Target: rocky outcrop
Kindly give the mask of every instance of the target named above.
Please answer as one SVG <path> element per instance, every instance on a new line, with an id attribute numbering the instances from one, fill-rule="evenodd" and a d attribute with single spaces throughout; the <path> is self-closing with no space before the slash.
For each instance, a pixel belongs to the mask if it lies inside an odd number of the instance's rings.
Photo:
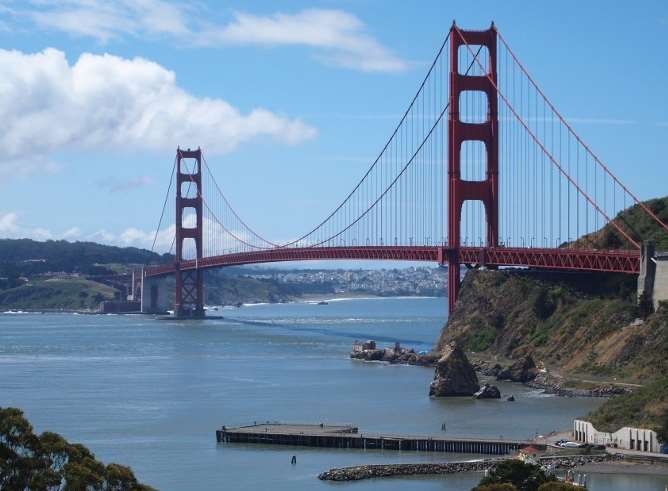
<path id="1" fill-rule="evenodd" d="M 455 345 L 451 345 L 444 348 L 442 356 L 435 364 L 435 374 L 434 379 L 430 385 L 429 395 L 437 397 L 452 396 L 471 396 L 477 392 L 480 388 L 477 376 L 474 369 L 462 349 Z"/>
<path id="2" fill-rule="evenodd" d="M 489 384 L 485 384 L 482 388 L 473 395 L 474 398 L 479 399 L 500 399 L 501 395 L 500 390 L 495 386 Z"/>
<path id="3" fill-rule="evenodd" d="M 506 380 L 516 382 L 526 383 L 536 378 L 536 377 L 539 372 L 531 355 L 526 355 L 514 363 L 506 369 L 500 371 L 496 376 L 497 380 Z"/>
<path id="4" fill-rule="evenodd" d="M 432 353 L 418 353 L 413 349 L 402 348 L 397 342 L 393 348 L 377 348 L 375 341 L 371 341 L 362 342 L 354 342 L 353 349 L 350 354 L 350 358 L 367 361 L 382 361 L 394 364 L 403 364 L 425 366 L 433 366 L 438 357 Z"/>
<path id="5" fill-rule="evenodd" d="M 444 345 L 455 342 L 475 358 L 487 360 L 478 373 L 495 377 L 495 362 L 505 366 L 530 354 L 540 368 L 540 361 L 548 369 L 569 379 L 575 377 L 600 378 L 603 373 L 610 383 L 616 377 L 641 384 L 666 372 L 666 348 L 668 344 L 668 307 L 660 308 L 641 322 L 637 321 L 639 314 L 635 296 L 635 278 L 626 275 L 499 270 L 474 270 L 467 273 L 462 283 L 459 300 L 451 313 L 435 348 L 438 353 Z"/>

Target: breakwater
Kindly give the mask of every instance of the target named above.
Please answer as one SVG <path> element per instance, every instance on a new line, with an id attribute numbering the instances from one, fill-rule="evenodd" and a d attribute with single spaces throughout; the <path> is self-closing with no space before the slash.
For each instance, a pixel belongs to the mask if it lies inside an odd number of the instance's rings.
<path id="1" fill-rule="evenodd" d="M 377 478 L 400 476 L 449 474 L 464 472 L 483 472 L 493 467 L 507 458 L 490 458 L 482 460 L 457 462 L 437 463 L 384 464 L 373 464 L 330 469 L 318 475 L 319 480 L 340 481 L 350 481 Z M 606 455 L 583 455 L 544 457 L 539 459 L 540 464 L 556 469 L 569 469 L 586 464 L 608 462 L 622 460 L 622 456 L 605 454 Z"/>
<path id="2" fill-rule="evenodd" d="M 483 472 L 499 461 L 490 459 L 481 461 L 442 463 L 387 464 L 365 465 L 331 469 L 318 475 L 319 480 L 340 481 L 347 481 L 398 476 L 448 474 L 463 472 Z"/>
<path id="3" fill-rule="evenodd" d="M 216 438 L 219 443 L 249 443 L 356 449 L 368 450 L 372 449 L 410 451 L 472 453 L 477 454 L 504 455 L 518 450 L 529 445 L 542 449 L 546 446 L 529 442 L 514 440 L 463 438 L 452 438 L 428 436 L 392 434 L 360 433 L 357 427 L 350 425 L 331 426 L 327 425 L 272 423 L 262 423 L 232 428 L 224 427 L 216 431 Z"/>

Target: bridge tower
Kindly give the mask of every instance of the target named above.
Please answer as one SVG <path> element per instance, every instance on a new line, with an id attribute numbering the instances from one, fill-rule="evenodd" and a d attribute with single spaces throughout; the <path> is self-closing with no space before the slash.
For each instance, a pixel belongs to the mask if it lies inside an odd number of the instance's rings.
<path id="1" fill-rule="evenodd" d="M 175 246 L 176 256 L 175 265 L 176 289 L 174 315 L 179 318 L 195 318 L 204 317 L 203 276 L 203 271 L 197 266 L 203 255 L 202 169 L 202 157 L 201 150 L 183 150 L 179 148 L 177 152 L 176 185 L 176 229 Z M 195 269 L 182 270 L 184 239 L 193 239 L 196 247 Z M 193 211 L 196 218 L 194 227 L 186 227 L 183 222 L 184 212 Z M 183 160 L 193 161 L 192 170 Z"/>
<path id="2" fill-rule="evenodd" d="M 453 23 L 450 34 L 450 80 L 448 134 L 448 285 L 448 298 L 449 310 L 452 311 L 458 297 L 460 284 L 460 241 L 462 204 L 468 200 L 481 201 L 484 205 L 486 220 L 486 247 L 494 247 L 498 246 L 498 100 L 495 85 L 497 81 L 497 34 L 493 23 L 487 31 L 473 31 L 461 30 Z M 467 141 L 480 141 L 485 145 L 487 157 L 486 179 L 482 181 L 470 181 L 461 179 L 461 154 L 462 144 Z M 484 93 L 487 99 L 487 119 L 480 123 L 463 122 L 460 118 L 460 95 L 466 91 L 478 91 Z M 488 59 L 486 64 L 482 61 L 482 65 L 488 67 L 488 75 L 467 75 L 467 66 L 460 66 L 459 49 L 468 50 L 466 43 L 470 45 L 475 53 L 480 46 L 487 48 Z M 480 72 L 478 63 L 474 62 L 472 67 Z M 483 257 L 480 264 L 484 264 Z"/>

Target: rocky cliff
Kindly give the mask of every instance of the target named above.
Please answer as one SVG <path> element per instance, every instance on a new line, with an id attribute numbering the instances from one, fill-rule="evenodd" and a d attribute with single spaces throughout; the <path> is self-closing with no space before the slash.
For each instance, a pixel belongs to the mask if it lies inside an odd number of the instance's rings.
<path id="1" fill-rule="evenodd" d="M 473 367 L 462 350 L 457 345 L 445 345 L 442 350 L 442 355 L 435 364 L 435 375 L 430 387 L 429 395 L 438 397 L 447 396 L 472 396 L 480 389 L 477 376 Z"/>
<path id="2" fill-rule="evenodd" d="M 506 366 L 531 355 L 538 365 L 562 376 L 582 379 L 642 381 L 655 377 L 666 371 L 668 355 L 668 306 L 663 306 L 656 312 L 642 320 L 635 299 L 635 278 L 630 276 L 577 273 L 538 273 L 515 271 L 470 271 L 464 279 L 459 301 L 441 335 L 436 348 L 437 352 L 445 352 L 453 341 L 478 358 L 498 360 Z"/>

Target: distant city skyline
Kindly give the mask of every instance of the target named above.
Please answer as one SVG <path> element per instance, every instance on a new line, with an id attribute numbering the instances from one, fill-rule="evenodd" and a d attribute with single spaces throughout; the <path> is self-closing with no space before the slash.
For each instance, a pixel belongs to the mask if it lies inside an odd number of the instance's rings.
<path id="1" fill-rule="evenodd" d="M 63 2 L 0 1 L 0 62 L 4 75 L 0 87 L 1 140 L 5 155 L 1 168 L 0 237 L 79 240 L 150 248 L 176 147 L 201 147 L 224 190 L 244 219 L 264 235 L 278 242 L 298 236 L 330 212 L 372 162 L 407 105 L 453 20 L 467 28 L 486 28 L 493 19 L 551 99 L 610 168 L 643 199 L 668 194 L 663 179 L 647 179 L 665 172 L 668 149 L 668 72 L 663 51 L 668 35 L 668 5 L 652 0 L 637 5 L 602 2 L 545 4 L 483 1 L 472 5 L 451 5 L 436 1 L 409 4 L 369 1 L 265 2 L 200 2 L 71 0 Z M 352 263 L 331 263 L 331 267 L 348 267 Z"/>

